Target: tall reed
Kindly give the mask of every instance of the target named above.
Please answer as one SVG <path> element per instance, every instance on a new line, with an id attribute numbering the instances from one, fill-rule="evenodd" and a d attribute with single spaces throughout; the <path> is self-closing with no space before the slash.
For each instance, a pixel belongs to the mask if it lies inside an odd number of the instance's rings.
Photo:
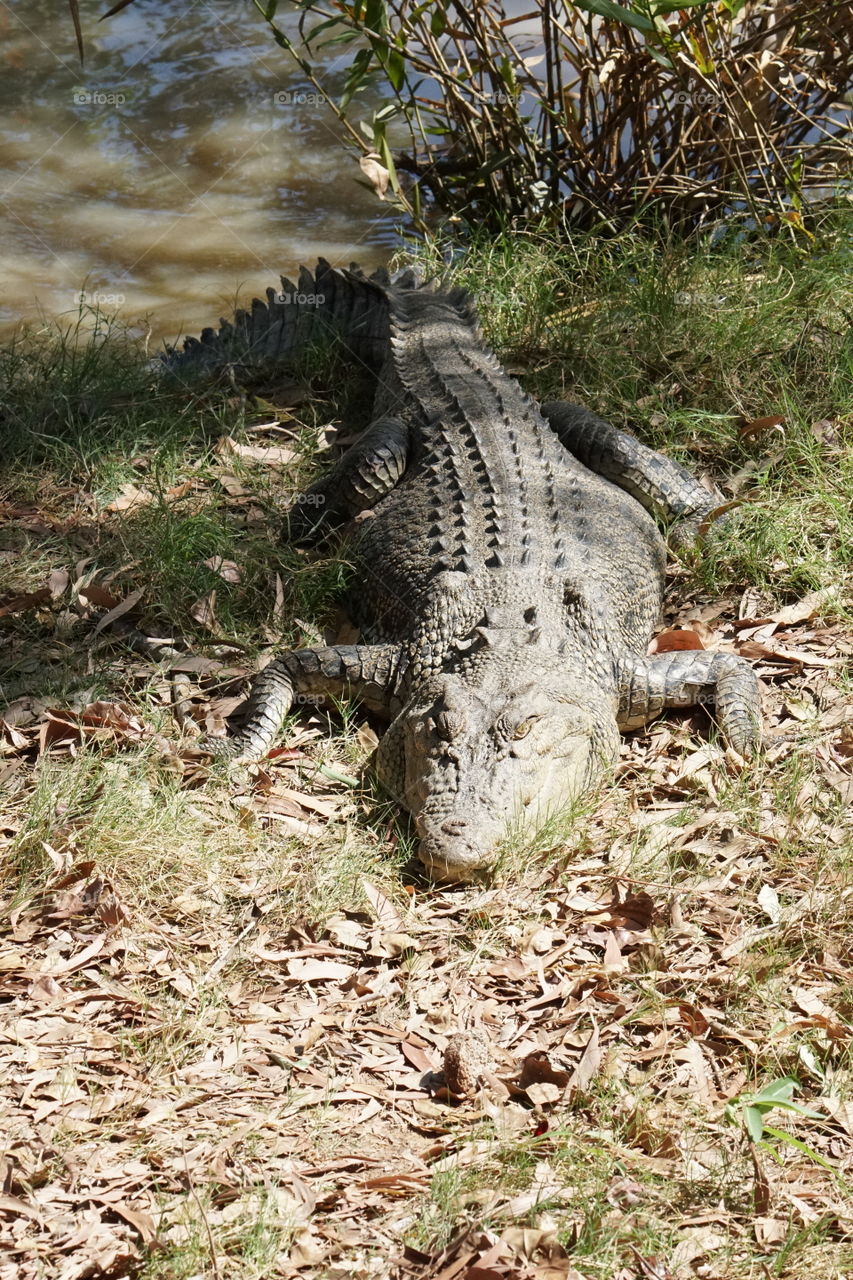
<path id="1" fill-rule="evenodd" d="M 295 58 L 303 74 L 330 103 L 353 146 L 361 150 L 365 177 L 380 189 L 388 181 L 398 200 L 416 217 L 423 217 L 423 192 L 442 209 L 470 220 L 504 225 L 512 218 L 554 210 L 579 225 L 621 225 L 649 208 L 672 224 L 694 226 L 725 211 L 743 209 L 759 220 L 781 220 L 808 235 L 805 216 L 811 198 L 850 180 L 850 90 L 853 83 L 853 25 L 847 0 L 635 0 L 630 7 L 608 0 L 530 0 L 523 8 L 480 0 L 298 0 L 300 44 L 276 24 L 277 0 L 254 0 L 280 44 Z M 329 47 L 354 51 L 342 90 L 332 95 L 311 58 Z M 381 79 L 391 99 L 368 118 L 358 109 L 364 89 Z"/>

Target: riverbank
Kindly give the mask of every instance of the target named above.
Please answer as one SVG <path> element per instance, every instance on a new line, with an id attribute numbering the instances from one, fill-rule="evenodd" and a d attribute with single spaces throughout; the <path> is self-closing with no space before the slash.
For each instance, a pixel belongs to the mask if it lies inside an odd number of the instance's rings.
<path id="1" fill-rule="evenodd" d="M 436 893 L 418 875 L 406 826 L 359 781 L 376 729 L 352 710 L 299 709 L 280 754 L 238 787 L 204 761 L 196 736 L 230 714 L 263 652 L 350 635 L 334 600 L 349 571 L 342 555 L 316 561 L 278 540 L 286 504 L 366 420 L 368 394 L 331 355 L 245 394 L 227 384 L 190 396 L 158 382 L 145 352 L 105 323 L 91 340 L 40 333 L 3 350 L 4 526 L 0 543 L 0 625 L 5 633 L 2 838 L 8 907 L 3 968 L 13 1031 L 0 1038 L 8 1175 L 0 1216 L 9 1277 L 134 1273 L 143 1277 L 464 1276 L 469 1267 L 592 1280 L 659 1274 L 835 1278 L 853 1266 L 850 1135 L 851 736 L 853 405 L 849 215 L 840 210 L 808 254 L 783 241 L 704 252 L 629 237 L 558 244 L 528 236 L 472 247 L 456 276 L 476 292 L 488 338 L 533 396 L 576 398 L 720 484 L 735 507 L 698 554 L 672 559 L 667 627 L 683 631 L 673 642 L 734 650 L 753 660 L 765 682 L 766 756 L 736 772 L 700 713 L 675 714 L 626 739 L 616 785 L 583 808 L 570 835 L 542 848 L 510 850 L 493 886 Z M 456 1101 L 435 1080 L 448 1035 L 479 1024 L 491 1045 L 492 1067 L 481 1091 Z M 187 651 L 171 668 L 128 646 L 123 626 Z"/>

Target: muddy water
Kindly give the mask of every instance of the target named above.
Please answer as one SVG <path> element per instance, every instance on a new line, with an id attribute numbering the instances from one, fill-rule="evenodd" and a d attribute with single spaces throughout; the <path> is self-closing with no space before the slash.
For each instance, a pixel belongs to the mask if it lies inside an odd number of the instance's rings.
<path id="1" fill-rule="evenodd" d="M 384 263 L 398 243 L 397 216 L 357 182 L 357 161 L 339 145 L 335 119 L 274 40 L 248 0 L 140 0 L 113 18 L 98 24 L 108 0 L 81 0 L 86 63 L 81 69 L 67 7 L 52 0 L 8 0 L 0 6 L 0 328 L 45 316 L 74 317 L 80 300 L 97 304 L 159 340 L 194 331 L 276 280 L 278 274 L 323 255 L 335 263 Z M 327 60 L 334 89 L 353 54 Z M 282 4 L 277 21 L 295 35 L 295 19 Z"/>

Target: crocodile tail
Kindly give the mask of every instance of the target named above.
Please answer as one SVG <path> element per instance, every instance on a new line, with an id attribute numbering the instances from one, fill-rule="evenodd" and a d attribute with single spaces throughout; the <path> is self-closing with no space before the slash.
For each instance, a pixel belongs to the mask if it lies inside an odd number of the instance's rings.
<path id="1" fill-rule="evenodd" d="M 417 287 L 418 281 L 413 272 L 401 272 L 391 278 L 383 268 L 368 277 L 354 263 L 349 270 L 335 269 L 322 257 L 313 273 L 301 267 L 297 284 L 281 276 L 281 290 L 266 289 L 266 302 L 254 298 L 250 309 L 237 311 L 232 320 L 221 319 L 219 329 L 205 328 L 199 338 L 187 337 L 180 351 L 169 347 L 161 358 L 170 371 L 179 375 L 214 374 L 230 366 L 238 371 L 269 370 L 285 366 L 311 346 L 331 340 L 341 343 L 353 358 L 378 372 L 388 349 L 390 321 L 389 289 L 404 290 Z"/>

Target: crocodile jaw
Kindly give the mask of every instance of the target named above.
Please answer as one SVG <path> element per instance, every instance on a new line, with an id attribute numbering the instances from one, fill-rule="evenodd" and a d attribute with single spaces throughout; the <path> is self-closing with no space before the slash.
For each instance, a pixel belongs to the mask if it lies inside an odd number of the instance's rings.
<path id="1" fill-rule="evenodd" d="M 444 883 L 467 883 L 481 878 L 493 871 L 505 847 L 514 841 L 529 838 L 550 820 L 559 814 L 560 809 L 547 803 L 525 805 L 515 811 L 497 812 L 489 809 L 482 799 L 478 802 L 457 795 L 449 811 L 455 816 L 447 817 L 445 805 L 429 804 L 416 816 L 415 823 L 419 838 L 418 857 L 434 880 Z M 573 798 L 580 794 L 588 782 L 588 771 L 583 767 L 582 775 L 572 778 L 567 771 L 559 780 L 559 787 L 543 787 L 543 795 L 559 793 L 562 799 L 562 809 L 567 810 Z"/>
<path id="2" fill-rule="evenodd" d="M 569 811 L 571 802 L 590 786 L 588 740 L 575 739 L 573 755 L 540 759 L 538 770 L 540 789 L 536 797 L 525 796 L 521 803 L 503 805 L 487 792 L 497 788 L 487 786 L 484 794 L 433 794 L 415 816 L 415 826 L 419 836 L 418 857 L 434 880 L 446 883 L 465 883 L 481 878 L 491 872 L 508 845 L 528 840 L 551 820 Z M 499 787 L 500 794 L 506 794 L 506 787 Z"/>
<path id="3" fill-rule="evenodd" d="M 581 698 L 576 684 L 566 674 L 561 660 L 532 664 L 529 653 L 522 664 L 513 655 L 512 670 L 498 671 L 501 661 L 489 663 L 490 670 L 438 676 L 429 681 L 401 714 L 392 737 L 403 756 L 404 804 L 414 818 L 420 841 L 418 856 L 434 878 L 443 882 L 469 882 L 492 870 L 508 840 L 530 837 L 602 776 L 617 756 L 619 739 L 612 707 L 588 682 Z"/>

